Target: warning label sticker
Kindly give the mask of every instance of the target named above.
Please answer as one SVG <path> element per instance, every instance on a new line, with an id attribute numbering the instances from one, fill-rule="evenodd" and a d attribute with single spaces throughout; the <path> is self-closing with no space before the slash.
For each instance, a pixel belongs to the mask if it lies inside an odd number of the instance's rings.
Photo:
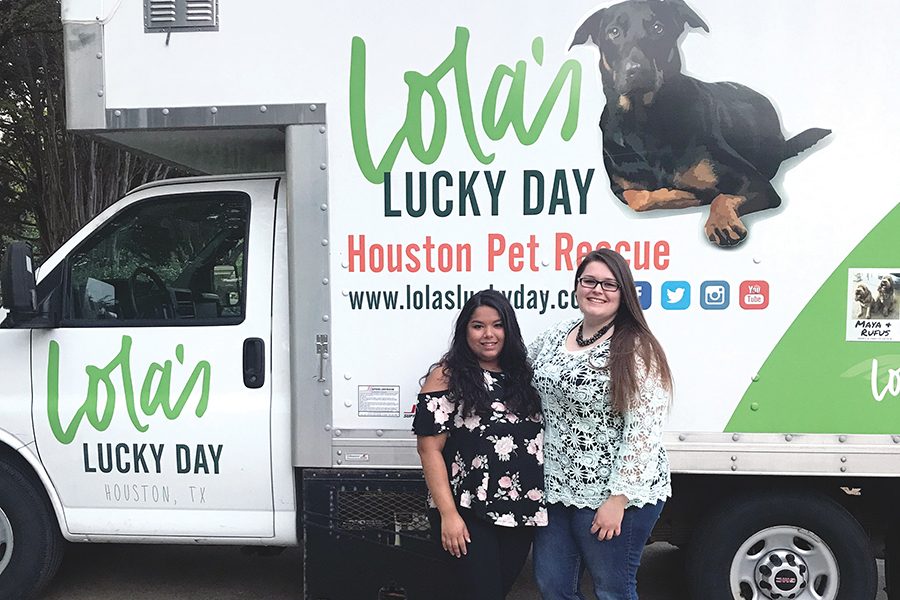
<path id="1" fill-rule="evenodd" d="M 400 386 L 378 385 L 370 385 L 368 386 L 358 386 L 358 415 L 362 417 L 397 417 L 401 416 L 400 407 Z"/>

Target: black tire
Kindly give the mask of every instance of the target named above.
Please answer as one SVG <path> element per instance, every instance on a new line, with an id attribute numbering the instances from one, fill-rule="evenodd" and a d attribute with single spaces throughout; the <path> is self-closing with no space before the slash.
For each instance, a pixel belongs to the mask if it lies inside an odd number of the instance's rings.
<path id="1" fill-rule="evenodd" d="M 770 492 L 733 500 L 721 506 L 701 522 L 692 539 L 687 560 L 688 587 L 694 600 L 704 600 L 790 598 L 805 600 L 815 597 L 833 598 L 837 600 L 872 600 L 876 597 L 878 580 L 875 558 L 865 532 L 853 516 L 837 502 L 825 496 L 810 493 Z M 787 591 L 780 596 L 759 587 L 775 583 Z M 744 580 L 733 593 L 731 582 L 732 566 L 739 574 L 735 580 Z M 816 588 L 820 596 L 813 596 L 809 588 Z M 751 545 L 746 552 L 741 550 L 746 543 Z"/>
<path id="2" fill-rule="evenodd" d="M 3 543 L 0 549 L 0 565 L 6 564 L 0 572 L 0 600 L 34 598 L 56 573 L 62 558 L 64 544 L 54 513 L 44 492 L 27 476 L 11 465 L 0 462 L 0 539 Z"/>
<path id="3" fill-rule="evenodd" d="M 886 541 L 884 567 L 887 596 L 889 600 L 895 600 L 900 599 L 900 531 L 897 530 L 900 525 L 894 525 L 894 528 L 889 531 Z"/>

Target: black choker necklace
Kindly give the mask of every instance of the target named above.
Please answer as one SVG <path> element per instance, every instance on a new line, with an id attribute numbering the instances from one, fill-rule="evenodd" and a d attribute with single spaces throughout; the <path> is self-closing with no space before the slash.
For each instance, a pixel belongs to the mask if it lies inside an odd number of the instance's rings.
<path id="1" fill-rule="evenodd" d="M 601 338 L 613 325 L 615 321 L 611 321 L 607 324 L 599 329 L 594 335 L 587 339 L 583 339 L 583 329 L 584 323 L 583 319 L 578 328 L 575 342 L 581 347 L 589 346 Z"/>

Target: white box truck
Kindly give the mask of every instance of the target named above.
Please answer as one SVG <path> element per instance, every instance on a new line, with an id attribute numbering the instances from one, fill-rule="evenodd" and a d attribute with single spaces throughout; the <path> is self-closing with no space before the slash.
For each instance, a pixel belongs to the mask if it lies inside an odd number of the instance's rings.
<path id="1" fill-rule="evenodd" d="M 625 3 L 512 1 L 281 2 L 274 0 L 63 0 L 68 127 L 187 168 L 200 176 L 143 185 L 103 212 L 34 270 L 28 249 L 16 243 L 7 249 L 0 354 L 0 598 L 33 595 L 54 573 L 64 541 L 304 546 L 305 598 L 446 598 L 430 576 L 442 558 L 428 543 L 422 478 L 410 428 L 419 379 L 446 348 L 452 320 L 469 294 L 490 286 L 509 295 L 529 340 L 560 319 L 574 316 L 572 269 L 588 250 L 610 246 L 629 259 L 649 321 L 668 352 L 677 386 L 666 435 L 675 490 L 653 537 L 685 547 L 692 598 L 862 600 L 876 595 L 875 557 L 887 553 L 888 585 L 895 585 L 900 464 L 900 207 L 891 179 L 900 137 L 896 99 L 900 5 L 892 0 L 800 1 L 630 0 Z"/>

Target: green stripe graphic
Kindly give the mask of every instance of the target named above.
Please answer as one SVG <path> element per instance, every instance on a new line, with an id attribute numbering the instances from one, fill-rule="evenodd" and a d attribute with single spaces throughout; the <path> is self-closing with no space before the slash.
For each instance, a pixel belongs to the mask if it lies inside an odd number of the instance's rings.
<path id="1" fill-rule="evenodd" d="M 726 427 L 725 432 L 815 433 L 900 433 L 900 344 L 888 342 L 846 342 L 848 274 L 850 268 L 897 270 L 900 264 L 900 209 L 899 204 L 869 233 L 833 272 L 801 312 L 775 347 L 760 370 L 758 380 L 751 383 Z M 873 386 L 872 379 L 873 360 L 877 362 L 877 376 Z M 882 395 L 882 401 L 876 400 L 875 395 Z"/>

